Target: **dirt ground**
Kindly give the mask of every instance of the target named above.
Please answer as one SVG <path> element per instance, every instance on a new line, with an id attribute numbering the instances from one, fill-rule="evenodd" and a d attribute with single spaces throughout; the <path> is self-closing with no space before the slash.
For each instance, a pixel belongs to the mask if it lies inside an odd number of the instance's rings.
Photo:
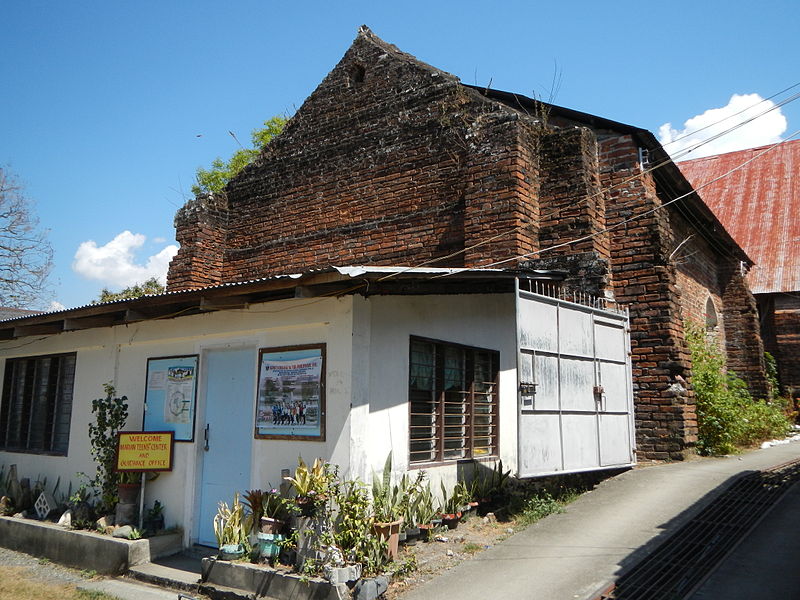
<path id="1" fill-rule="evenodd" d="M 482 517 L 476 515 L 467 517 L 466 521 L 459 523 L 457 529 L 440 531 L 432 542 L 418 542 L 412 546 L 402 546 L 398 564 L 416 562 L 417 569 L 404 576 L 395 576 L 385 597 L 388 600 L 395 600 L 402 597 L 404 593 L 465 560 L 504 540 L 516 530 L 514 521 L 498 522 L 492 516 Z"/>

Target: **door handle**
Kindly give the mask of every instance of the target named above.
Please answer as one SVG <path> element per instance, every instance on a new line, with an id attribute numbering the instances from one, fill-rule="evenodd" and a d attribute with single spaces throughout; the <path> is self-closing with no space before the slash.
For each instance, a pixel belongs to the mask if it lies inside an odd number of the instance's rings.
<path id="1" fill-rule="evenodd" d="M 204 434 L 204 438 L 205 442 L 204 446 L 204 450 L 207 451 L 209 450 L 209 442 L 210 434 L 209 436 L 210 428 L 210 424 L 205 425 Z"/>

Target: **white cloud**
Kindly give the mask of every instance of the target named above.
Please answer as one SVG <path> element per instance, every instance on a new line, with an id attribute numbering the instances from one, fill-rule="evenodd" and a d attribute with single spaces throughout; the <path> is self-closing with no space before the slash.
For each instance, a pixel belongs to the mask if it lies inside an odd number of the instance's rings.
<path id="1" fill-rule="evenodd" d="M 61 303 L 57 301 L 53 300 L 50 304 L 46 310 L 48 312 L 55 312 L 63 310 L 65 310 L 66 306 Z"/>
<path id="2" fill-rule="evenodd" d="M 659 128 L 658 139 L 674 160 L 686 160 L 766 145 L 781 141 L 781 135 L 787 130 L 787 121 L 780 108 L 774 110 L 737 129 L 703 145 L 687 154 L 684 150 L 725 131 L 775 106 L 772 101 L 765 101 L 756 93 L 742 95 L 734 94 L 726 106 L 719 108 L 712 108 L 687 120 L 683 129 L 674 129 L 671 123 L 665 123 Z"/>
<path id="3" fill-rule="evenodd" d="M 166 275 L 169 263 L 178 250 L 177 245 L 168 245 L 156 254 L 148 257 L 144 265 L 136 264 L 135 252 L 145 244 L 146 236 L 125 230 L 107 244 L 100 246 L 93 240 L 82 242 L 77 249 L 72 266 L 73 271 L 86 278 L 99 281 L 113 288 L 124 288 L 144 281 L 152 277 L 159 279 L 162 283 L 166 281 Z"/>

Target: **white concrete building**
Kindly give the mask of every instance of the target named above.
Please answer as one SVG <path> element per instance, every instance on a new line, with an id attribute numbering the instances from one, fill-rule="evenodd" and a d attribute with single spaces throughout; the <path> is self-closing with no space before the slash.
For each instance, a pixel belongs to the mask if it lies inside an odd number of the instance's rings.
<path id="1" fill-rule="evenodd" d="M 631 465 L 635 461 L 627 315 L 560 300 L 535 292 L 554 274 L 501 271 L 348 267 L 102 304 L 0 322 L 0 360 L 4 373 L 0 415 L 0 465 L 16 464 L 20 476 L 77 483 L 76 472 L 95 473 L 87 435 L 92 399 L 103 396 L 102 386 L 109 381 L 129 402 L 128 430 L 180 429 L 174 448 L 174 467 L 146 485 L 146 504 L 164 503 L 167 523 L 184 527 L 184 543 L 214 544 L 211 522 L 219 500 L 230 500 L 234 492 L 280 485 L 283 469 L 294 469 L 299 455 L 309 461 L 318 456 L 338 465 L 343 476 L 369 481 L 392 450 L 397 472 L 425 468 L 433 481 L 451 482 L 472 471 L 473 460 L 493 465 L 499 459 L 519 477 Z M 174 364 L 192 384 L 170 388 L 161 365 Z M 169 390 L 195 390 L 195 399 L 184 395 L 170 417 Z"/>

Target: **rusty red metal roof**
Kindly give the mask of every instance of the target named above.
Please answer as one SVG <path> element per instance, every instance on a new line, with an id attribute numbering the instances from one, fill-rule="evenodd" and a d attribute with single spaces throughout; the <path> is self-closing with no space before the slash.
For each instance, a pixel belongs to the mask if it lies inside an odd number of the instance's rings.
<path id="1" fill-rule="evenodd" d="M 702 189 L 698 193 L 734 238 L 756 262 L 748 277 L 753 293 L 791 292 L 800 290 L 800 140 L 786 142 L 756 159 L 739 170 Z M 766 146 L 677 163 L 686 177 L 696 189 L 766 150 Z"/>

